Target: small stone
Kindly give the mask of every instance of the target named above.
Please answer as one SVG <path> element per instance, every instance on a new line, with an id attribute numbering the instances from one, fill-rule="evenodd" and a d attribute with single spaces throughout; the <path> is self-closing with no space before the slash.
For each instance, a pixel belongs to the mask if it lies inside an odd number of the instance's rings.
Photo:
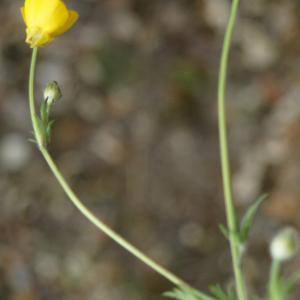
<path id="1" fill-rule="evenodd" d="M 230 6 L 229 8 L 229 2 L 224 0 L 210 0 L 205 2 L 204 17 L 207 23 L 212 27 L 218 30 L 223 32 L 228 20 Z"/>
<path id="2" fill-rule="evenodd" d="M 243 58 L 244 63 L 246 67 L 252 70 L 263 70 L 273 65 L 276 61 L 279 56 L 278 48 L 271 36 L 260 26 L 253 22 L 243 22 L 240 27 L 237 28 L 238 33 L 238 37 L 240 41 L 242 50 Z"/>
<path id="3" fill-rule="evenodd" d="M 2 140 L 0 143 L 0 160 L 1 168 L 10 171 L 19 171 L 25 166 L 29 159 L 31 154 L 31 150 L 29 144 L 26 139 L 21 136 L 17 134 L 8 134 L 2 138 Z"/>

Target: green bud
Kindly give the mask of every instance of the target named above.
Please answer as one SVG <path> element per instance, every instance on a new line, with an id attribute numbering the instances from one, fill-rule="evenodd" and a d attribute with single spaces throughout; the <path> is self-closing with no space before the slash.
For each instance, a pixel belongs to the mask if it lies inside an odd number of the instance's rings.
<path id="1" fill-rule="evenodd" d="M 58 84 L 56 81 L 51 81 L 53 82 L 48 83 L 45 89 L 44 90 L 44 101 L 46 101 L 47 105 L 51 105 L 62 97 L 62 94 Z"/>
<path id="2" fill-rule="evenodd" d="M 290 227 L 286 227 L 280 231 L 279 232 L 273 239 L 270 246 L 270 251 L 272 258 L 276 260 L 283 261 L 287 260 L 295 256 L 299 249 L 299 237 L 298 233 L 295 229 Z"/>

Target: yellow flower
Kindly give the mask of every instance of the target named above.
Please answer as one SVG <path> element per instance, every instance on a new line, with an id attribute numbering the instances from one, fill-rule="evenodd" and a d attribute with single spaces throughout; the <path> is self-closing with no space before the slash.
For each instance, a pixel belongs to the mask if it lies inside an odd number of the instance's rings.
<path id="1" fill-rule="evenodd" d="M 63 2 L 62 0 L 25 0 L 24 7 L 21 8 L 21 13 L 27 28 L 26 29 L 26 41 L 30 46 L 31 48 L 43 46 L 49 43 L 56 37 L 62 34 L 71 28 L 78 18 L 78 13 L 74 11 L 69 10 Z"/>

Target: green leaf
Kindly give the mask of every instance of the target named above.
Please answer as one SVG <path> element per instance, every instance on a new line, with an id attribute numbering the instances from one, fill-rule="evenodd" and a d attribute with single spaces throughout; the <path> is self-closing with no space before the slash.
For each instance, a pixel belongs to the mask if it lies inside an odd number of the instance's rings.
<path id="1" fill-rule="evenodd" d="M 28 141 L 34 144 L 37 144 L 37 141 L 34 139 L 33 138 L 29 138 Z"/>
<path id="2" fill-rule="evenodd" d="M 54 120 L 49 121 L 49 116 L 51 111 L 52 105 L 53 104 L 49 104 L 47 101 L 43 101 L 41 104 L 40 113 L 40 118 L 36 117 L 38 121 L 38 125 L 40 130 L 40 132 L 43 138 L 43 143 L 46 145 L 50 144 L 52 129 L 54 121 Z"/>
<path id="3" fill-rule="evenodd" d="M 53 125 L 55 121 L 53 120 L 51 120 L 47 125 L 46 133 L 47 145 L 50 143 L 51 139 Z"/>
<path id="4" fill-rule="evenodd" d="M 233 300 L 237 299 L 235 287 L 233 286 L 228 286 L 227 289 L 227 294 L 230 300 L 231 299 L 235 299 Z"/>
<path id="5" fill-rule="evenodd" d="M 187 293 L 186 293 L 179 289 L 174 289 L 173 291 L 165 292 L 163 295 L 170 298 L 181 300 L 196 300 L 193 296 Z"/>
<path id="6" fill-rule="evenodd" d="M 229 232 L 228 228 L 226 228 L 223 224 L 219 224 L 219 228 L 222 233 L 223 234 L 225 238 L 229 240 L 230 236 L 230 232 Z"/>
<path id="7" fill-rule="evenodd" d="M 241 244 L 243 244 L 247 241 L 249 234 L 251 228 L 254 220 L 254 218 L 258 209 L 267 196 L 265 193 L 264 195 L 260 196 L 248 209 L 245 214 L 241 222 L 241 224 L 239 230 L 239 240 Z"/>
<path id="8" fill-rule="evenodd" d="M 297 284 L 300 280 L 300 271 L 295 272 L 295 273 L 285 280 L 284 279 L 284 284 L 282 284 L 282 289 L 284 289 L 285 295 L 288 295 L 292 293 L 295 288 Z"/>
<path id="9" fill-rule="evenodd" d="M 40 118 L 44 125 L 46 125 L 48 122 L 48 118 L 49 118 L 47 110 L 47 103 L 46 101 L 42 101 L 40 111 Z"/>
<path id="10" fill-rule="evenodd" d="M 227 292 L 223 291 L 223 289 L 219 286 L 221 285 L 214 285 L 210 287 L 210 289 L 211 293 L 219 300 L 234 300 L 236 299 L 234 291 L 232 289 L 228 289 Z"/>
<path id="11" fill-rule="evenodd" d="M 163 295 L 167 297 L 179 300 L 216 300 L 216 299 L 207 295 L 206 294 L 199 291 L 190 287 L 189 287 L 184 286 L 175 288 L 171 291 L 165 292 Z"/>
<path id="12" fill-rule="evenodd" d="M 37 124 L 37 128 L 38 132 L 36 137 L 37 141 L 38 146 L 40 143 L 44 145 L 47 139 L 47 135 L 45 125 L 42 121 L 38 116 L 35 116 L 35 117 Z M 42 140 L 39 140 L 40 139 Z"/>

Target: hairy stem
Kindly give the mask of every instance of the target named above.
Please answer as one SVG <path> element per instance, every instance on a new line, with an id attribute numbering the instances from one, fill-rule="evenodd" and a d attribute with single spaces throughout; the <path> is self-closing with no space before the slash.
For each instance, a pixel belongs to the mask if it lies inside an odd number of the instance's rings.
<path id="1" fill-rule="evenodd" d="M 233 0 L 232 2 L 230 14 L 224 39 L 219 72 L 218 97 L 218 109 L 219 131 L 220 153 L 224 193 L 226 213 L 227 223 L 230 234 L 229 235 L 230 244 L 233 267 L 237 294 L 239 300 L 247 300 L 247 295 L 244 277 L 241 268 L 239 243 L 237 233 L 237 225 L 236 214 L 234 206 L 232 193 L 231 174 L 229 159 L 226 117 L 225 99 L 226 89 L 226 84 L 228 64 L 229 53 L 232 37 L 234 27 L 238 10 L 239 0 Z"/>

